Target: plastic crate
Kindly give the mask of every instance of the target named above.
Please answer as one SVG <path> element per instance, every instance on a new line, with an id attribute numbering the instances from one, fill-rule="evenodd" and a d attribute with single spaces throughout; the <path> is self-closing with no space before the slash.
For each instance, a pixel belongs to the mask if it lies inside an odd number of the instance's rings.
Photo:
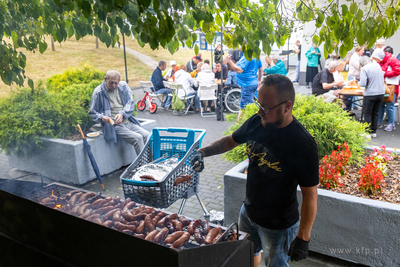
<path id="1" fill-rule="evenodd" d="M 158 208 L 165 208 L 170 206 L 177 200 L 183 198 L 188 198 L 197 193 L 198 193 L 199 173 L 195 172 L 191 170 L 190 162 L 197 149 L 201 147 L 201 142 L 207 130 L 201 129 L 169 128 L 153 128 L 151 136 L 146 143 L 144 148 L 135 160 L 122 174 L 120 178 L 125 198 L 131 198 L 133 201 Z M 160 181 L 156 182 L 152 181 L 137 181 L 129 179 L 129 175 L 133 170 L 161 157 L 166 153 L 168 159 L 177 154 L 179 159 L 178 165 Z M 190 173 L 192 177 L 190 181 L 173 186 L 176 177 Z M 160 135 L 163 132 L 171 133 L 176 135 Z M 196 133 L 200 133 L 196 139 L 195 137 Z M 181 135 L 188 134 L 185 136 Z"/>

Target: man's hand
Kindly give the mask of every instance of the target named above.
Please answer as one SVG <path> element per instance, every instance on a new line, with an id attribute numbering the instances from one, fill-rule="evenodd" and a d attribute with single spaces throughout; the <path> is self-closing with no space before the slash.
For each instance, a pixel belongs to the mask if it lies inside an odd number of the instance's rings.
<path id="1" fill-rule="evenodd" d="M 204 162 L 203 158 L 204 156 L 202 152 L 198 151 L 196 151 L 192 160 L 191 161 L 191 165 L 195 167 L 195 171 L 200 172 L 204 169 Z"/>
<path id="2" fill-rule="evenodd" d="M 119 113 L 114 117 L 114 119 L 116 124 L 120 124 L 121 123 L 123 119 L 123 115 Z"/>
<path id="3" fill-rule="evenodd" d="M 304 259 L 308 256 L 308 247 L 309 241 L 305 241 L 301 239 L 298 237 L 296 237 L 292 242 L 290 246 L 290 248 L 288 252 L 288 256 L 290 256 L 291 261 L 298 261 Z"/>
<path id="4" fill-rule="evenodd" d="M 103 115 L 102 120 L 104 123 L 108 123 L 110 121 L 110 117 L 106 116 L 104 116 Z"/>

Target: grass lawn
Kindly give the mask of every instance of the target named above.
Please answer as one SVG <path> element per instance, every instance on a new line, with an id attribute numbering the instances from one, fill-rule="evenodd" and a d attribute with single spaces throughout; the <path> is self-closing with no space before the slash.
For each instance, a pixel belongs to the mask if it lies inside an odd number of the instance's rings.
<path id="1" fill-rule="evenodd" d="M 121 80 L 125 80 L 125 72 L 123 50 L 117 47 L 111 48 L 107 48 L 105 44 L 99 42 L 99 48 L 96 50 L 95 36 L 87 36 L 77 41 L 74 37 L 62 43 L 55 42 L 55 51 L 51 50 L 50 36 L 47 40 L 48 48 L 42 55 L 37 50 L 35 53 L 20 49 L 27 56 L 27 64 L 25 70 L 25 75 L 30 78 L 36 83 L 40 79 L 46 79 L 55 74 L 58 74 L 70 67 L 78 67 L 85 62 L 100 70 L 105 71 L 112 69 L 119 71 L 122 75 Z M 181 48 L 172 56 L 167 49 L 161 48 L 153 51 L 147 44 L 143 49 L 130 37 L 125 37 L 126 46 L 141 53 L 151 56 L 155 61 L 166 60 L 168 66 L 170 60 L 176 60 L 178 64 L 186 64 L 190 58 L 194 57 L 194 50 Z M 129 83 L 130 87 L 140 86 L 139 81 L 143 80 L 147 81 L 149 76 L 153 73 L 153 69 L 144 64 L 131 54 L 127 53 L 127 63 Z M 16 85 L 10 86 L 5 85 L 0 79 L 0 98 L 8 95 L 10 91 L 18 88 Z M 203 59 L 210 58 L 211 53 L 206 51 L 203 55 Z M 120 39 L 122 45 L 122 36 Z"/>

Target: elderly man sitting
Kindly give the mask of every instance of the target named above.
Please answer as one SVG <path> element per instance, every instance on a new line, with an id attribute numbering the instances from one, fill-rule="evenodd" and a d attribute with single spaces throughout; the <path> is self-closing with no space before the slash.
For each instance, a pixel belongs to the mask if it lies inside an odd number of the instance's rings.
<path id="1" fill-rule="evenodd" d="M 345 86 L 345 81 L 335 81 L 333 73 L 334 73 L 339 65 L 339 61 L 331 61 L 328 66 L 328 67 L 323 70 L 316 75 L 313 81 L 312 86 L 312 94 L 317 96 L 322 95 L 327 103 L 335 102 L 337 98 L 338 100 L 338 95 L 336 91 L 339 87 Z"/>
<path id="2" fill-rule="evenodd" d="M 143 147 L 149 133 L 149 132 L 141 127 L 139 121 L 135 119 L 132 115 L 135 108 L 135 104 L 132 97 L 132 91 L 126 82 L 120 80 L 120 73 L 113 70 L 108 70 L 103 82 L 94 90 L 91 100 L 89 114 L 93 121 L 101 123 L 105 140 L 110 141 L 117 142 L 117 137 L 133 145 L 138 156 Z M 115 127 L 113 124 L 115 119 Z"/>
<path id="3" fill-rule="evenodd" d="M 286 76 L 287 76 L 287 70 L 286 70 L 284 62 L 281 60 L 280 56 L 276 54 L 277 55 L 273 55 L 272 59 L 275 65 L 269 68 L 265 68 L 264 71 L 267 74 L 280 74 Z"/>
<path id="4" fill-rule="evenodd" d="M 164 60 L 160 60 L 158 64 L 151 77 L 151 81 L 153 85 L 154 89 L 154 90 L 157 94 L 161 94 L 165 95 L 165 99 L 163 103 L 162 102 L 162 107 L 167 108 L 169 108 L 170 105 L 172 100 L 172 96 L 169 95 L 172 93 L 171 89 L 165 87 L 164 83 L 162 82 L 166 80 L 162 75 L 162 71 L 166 69 L 166 63 Z"/>

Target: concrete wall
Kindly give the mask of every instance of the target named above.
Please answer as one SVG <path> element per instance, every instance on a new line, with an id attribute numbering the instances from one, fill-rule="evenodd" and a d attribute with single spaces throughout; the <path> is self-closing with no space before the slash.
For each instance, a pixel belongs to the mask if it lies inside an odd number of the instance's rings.
<path id="1" fill-rule="evenodd" d="M 312 231 L 310 246 L 310 250 L 323 254 L 342 259 L 370 266 L 400 266 L 400 205 L 374 200 L 366 199 L 338 193 L 322 189 L 318 189 L 318 210 Z M 246 175 L 242 173 L 248 164 L 247 160 L 228 171 L 224 176 L 224 191 L 225 195 L 224 204 L 225 223 L 228 225 L 233 221 L 237 221 L 239 210 L 245 197 L 245 191 Z M 297 196 L 299 203 L 299 211 L 302 203 L 302 197 L 300 189 L 298 189 Z"/>
<path id="2" fill-rule="evenodd" d="M 83 184 L 96 178 L 95 174 L 83 145 L 83 141 L 70 141 L 62 139 L 51 139 L 43 138 L 43 142 L 44 149 L 39 149 L 35 151 L 33 156 L 29 158 L 19 158 L 15 156 L 8 156 L 8 161 L 11 166 L 20 170 L 32 172 L 36 171 L 47 177 L 57 181 L 69 184 Z M 133 146 L 122 140 L 118 140 L 116 144 L 112 142 L 106 142 L 103 135 L 93 139 L 89 138 L 87 139 L 102 176 L 114 171 L 133 162 L 137 155 Z M 152 120 L 138 119 L 141 123 L 144 129 L 150 132 L 156 125 L 156 121 Z"/>

